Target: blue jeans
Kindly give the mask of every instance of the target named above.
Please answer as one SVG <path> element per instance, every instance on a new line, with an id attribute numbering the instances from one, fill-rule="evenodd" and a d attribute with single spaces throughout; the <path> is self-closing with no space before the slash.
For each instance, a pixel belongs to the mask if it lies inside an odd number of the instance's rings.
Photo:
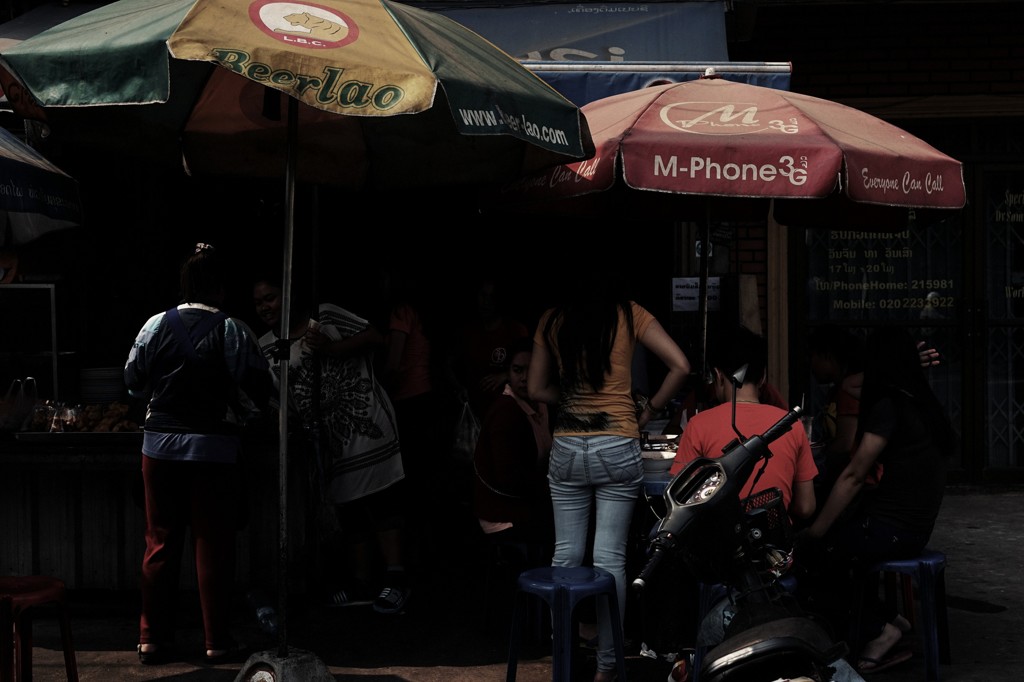
<path id="1" fill-rule="evenodd" d="M 555 545 L 552 566 L 582 566 L 586 552 L 591 520 L 591 509 L 595 509 L 593 564 L 610 572 L 615 580 L 620 616 L 624 615 L 626 596 L 626 556 L 628 535 L 636 501 L 643 482 L 643 469 L 638 438 L 601 435 L 584 437 L 572 436 L 558 436 L 554 438 L 549 464 L 548 477 L 554 513 Z M 608 608 L 599 599 L 597 669 L 604 671 L 612 670 L 615 663 L 611 624 Z"/>

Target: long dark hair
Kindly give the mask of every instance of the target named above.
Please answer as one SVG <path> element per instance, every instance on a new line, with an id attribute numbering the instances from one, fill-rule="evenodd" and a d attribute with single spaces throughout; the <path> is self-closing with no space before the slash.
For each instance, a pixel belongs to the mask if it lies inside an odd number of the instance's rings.
<path id="1" fill-rule="evenodd" d="M 615 279 L 610 276 L 592 276 L 578 278 L 570 284 L 564 302 L 556 307 L 545 325 L 544 334 L 550 347 L 556 348 L 560 360 L 562 390 L 571 392 L 588 383 L 595 391 L 603 388 L 605 376 L 611 369 L 611 350 L 615 342 L 620 312 L 624 315 L 629 335 L 634 334 L 631 301 L 620 294 Z M 556 321 L 559 325 L 557 333 L 553 332 Z"/>
<path id="2" fill-rule="evenodd" d="M 875 404 L 884 398 L 905 399 L 917 407 L 937 447 L 948 455 L 955 449 L 956 434 L 946 411 L 932 390 L 922 367 L 916 343 L 908 331 L 900 327 L 882 327 L 873 331 L 866 339 L 864 361 L 864 379 L 860 410 L 862 415 L 868 413 Z"/>

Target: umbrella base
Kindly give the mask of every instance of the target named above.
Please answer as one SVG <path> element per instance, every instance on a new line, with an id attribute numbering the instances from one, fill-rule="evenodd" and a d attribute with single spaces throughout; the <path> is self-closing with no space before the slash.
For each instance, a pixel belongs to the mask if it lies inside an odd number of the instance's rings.
<path id="1" fill-rule="evenodd" d="M 242 667 L 234 682 L 260 682 L 271 679 L 275 682 L 334 682 L 334 677 L 323 662 L 310 652 L 290 648 L 287 657 L 280 657 L 276 651 L 265 651 L 252 654 Z"/>

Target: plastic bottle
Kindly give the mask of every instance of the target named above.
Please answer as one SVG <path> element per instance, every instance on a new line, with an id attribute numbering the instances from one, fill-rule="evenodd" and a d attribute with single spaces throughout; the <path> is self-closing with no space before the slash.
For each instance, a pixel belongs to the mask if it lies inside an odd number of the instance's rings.
<path id="1" fill-rule="evenodd" d="M 278 616 L 267 595 L 262 590 L 254 589 L 247 594 L 248 605 L 254 610 L 257 621 L 261 629 L 264 633 L 272 636 L 278 634 Z"/>

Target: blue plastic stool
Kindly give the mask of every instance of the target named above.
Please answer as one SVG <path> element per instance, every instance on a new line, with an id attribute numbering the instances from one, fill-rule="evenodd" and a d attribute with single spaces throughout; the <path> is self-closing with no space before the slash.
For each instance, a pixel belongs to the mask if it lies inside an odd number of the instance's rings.
<path id="1" fill-rule="evenodd" d="M 612 620 L 618 679 L 622 682 L 626 680 L 624 641 L 614 577 L 604 569 L 589 567 L 542 567 L 525 571 L 518 577 L 518 588 L 510 641 L 506 682 L 515 682 L 522 623 L 529 606 L 529 596 L 533 595 L 545 601 L 551 610 L 553 622 L 552 651 L 553 668 L 552 682 L 572 682 L 572 661 L 576 647 L 575 608 L 586 597 L 600 597 L 606 600 Z"/>
<path id="2" fill-rule="evenodd" d="M 947 664 L 951 662 L 945 589 L 946 554 L 927 548 L 919 557 L 879 562 L 869 568 L 866 573 L 900 574 L 903 578 L 902 589 L 904 605 L 904 615 L 914 623 L 914 586 L 916 583 L 921 615 L 919 632 L 923 640 L 926 669 L 926 681 L 935 682 L 939 681 L 939 663 Z M 860 613 L 854 618 L 852 637 L 856 637 L 859 631 Z M 894 598 L 891 585 L 887 585 L 887 598 Z"/>

